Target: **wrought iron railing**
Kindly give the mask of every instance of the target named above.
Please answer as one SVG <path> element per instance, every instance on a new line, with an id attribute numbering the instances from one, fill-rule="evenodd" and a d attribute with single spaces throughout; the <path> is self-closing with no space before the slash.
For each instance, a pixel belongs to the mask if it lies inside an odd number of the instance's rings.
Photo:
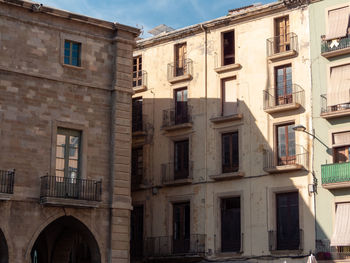
<path id="1" fill-rule="evenodd" d="M 152 237 L 146 238 L 144 248 L 145 248 L 144 255 L 147 257 L 164 257 L 178 255 L 197 255 L 205 253 L 205 242 L 206 236 L 203 234 L 193 234 L 188 237 L 180 240 L 176 240 L 171 236 Z"/>
<path id="2" fill-rule="evenodd" d="M 347 260 L 346 263 L 350 258 L 350 251 L 349 247 L 335 247 L 330 245 L 330 240 L 325 239 L 323 240 L 316 240 L 316 259 L 319 260 Z"/>
<path id="3" fill-rule="evenodd" d="M 193 67 L 193 62 L 192 60 L 187 58 L 188 59 L 184 59 L 181 61 L 170 63 L 168 64 L 167 73 L 168 80 L 172 80 L 173 78 L 185 75 L 192 75 Z"/>
<path id="4" fill-rule="evenodd" d="M 176 107 L 170 109 L 164 110 L 163 111 L 163 115 L 162 128 L 170 127 L 173 126 L 186 123 L 191 123 L 192 121 L 192 116 L 191 111 L 192 113 L 192 107 L 191 107 L 187 104 L 182 104 L 181 109 L 177 109 Z"/>
<path id="5" fill-rule="evenodd" d="M 350 163 L 346 162 L 348 163 L 341 163 L 327 164 L 321 165 L 321 172 L 322 184 L 337 183 L 346 182 L 350 182 Z"/>
<path id="6" fill-rule="evenodd" d="M 326 39 L 321 40 L 321 53 L 323 53 L 340 50 L 342 49 L 349 48 L 350 46 L 350 37 L 348 34 L 347 36 L 339 38 L 338 38 L 335 40 L 324 40 Z"/>
<path id="7" fill-rule="evenodd" d="M 91 201 L 101 201 L 102 185 L 102 181 L 72 178 L 65 177 L 51 176 L 46 176 L 41 177 L 41 190 L 40 197 L 42 198 L 49 197 L 58 198 L 73 199 Z"/>
<path id="8" fill-rule="evenodd" d="M 270 251 L 283 250 L 303 250 L 304 244 L 304 234 L 302 229 L 299 229 L 299 231 L 293 240 L 287 240 L 288 243 L 279 244 L 279 241 L 277 235 L 277 231 L 273 230 L 268 231 L 268 235 L 269 249 Z"/>
<path id="9" fill-rule="evenodd" d="M 289 156 L 283 157 L 279 157 L 277 152 L 275 151 L 269 150 L 265 150 L 263 155 L 264 159 L 263 166 L 264 169 L 271 169 L 276 168 L 276 166 L 294 165 L 298 165 L 302 166 L 305 168 L 309 167 L 308 166 L 309 160 L 309 154 L 307 150 L 303 147 L 300 145 L 296 145 L 294 150 L 294 154 L 290 154 Z"/>
<path id="10" fill-rule="evenodd" d="M 0 170 L 0 193 L 13 194 L 15 172 L 15 170 L 14 169 L 12 170 Z"/>
<path id="11" fill-rule="evenodd" d="M 349 94 L 348 99 L 349 97 L 349 102 L 347 103 L 343 103 L 335 105 L 328 105 L 327 98 L 327 94 L 325 94 L 321 95 L 321 114 L 329 113 L 334 112 L 339 112 L 345 110 L 349 110 L 350 108 L 350 91 L 349 89 Z"/>
<path id="12" fill-rule="evenodd" d="M 283 52 L 290 51 L 295 50 L 293 51 L 298 51 L 298 36 L 294 33 L 288 33 L 288 34 L 281 36 L 277 36 L 267 39 L 267 57 L 272 56 Z"/>
<path id="13" fill-rule="evenodd" d="M 133 88 L 137 88 L 143 86 L 147 86 L 148 75 L 146 71 L 142 70 L 141 71 L 137 71 L 137 77 L 134 77 L 133 80 Z"/>
<path id="14" fill-rule="evenodd" d="M 193 177 L 193 161 L 188 161 L 188 167 L 185 167 L 177 169 L 176 168 L 174 163 L 169 163 L 161 164 L 162 183 L 168 183 L 183 179 L 192 179 Z"/>
<path id="15" fill-rule="evenodd" d="M 305 96 L 305 92 L 304 91 L 300 86 L 296 84 L 292 84 L 291 87 L 281 89 L 273 88 L 266 90 L 263 91 L 264 101 L 264 110 L 270 109 L 281 105 L 286 105 L 294 103 L 297 103 L 301 105 L 304 105 Z"/>
<path id="16" fill-rule="evenodd" d="M 137 115 L 133 113 L 132 120 L 132 132 L 145 132 L 147 127 L 147 115 L 143 114 L 141 114 Z"/>

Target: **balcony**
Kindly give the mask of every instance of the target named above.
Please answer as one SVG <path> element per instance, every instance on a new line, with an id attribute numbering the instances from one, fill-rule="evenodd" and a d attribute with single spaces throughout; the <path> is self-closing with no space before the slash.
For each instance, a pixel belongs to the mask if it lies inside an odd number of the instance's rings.
<path id="1" fill-rule="evenodd" d="M 147 84 L 148 76 L 146 71 L 142 70 L 137 72 L 138 75 L 136 79 L 135 77 L 133 80 L 133 89 L 134 93 L 137 93 L 142 92 L 147 90 Z"/>
<path id="2" fill-rule="evenodd" d="M 205 250 L 205 242 L 206 236 L 203 234 L 193 234 L 186 238 L 180 240 L 176 240 L 171 236 L 151 237 L 146 239 L 145 246 L 145 256 L 149 258 L 166 257 L 178 257 L 183 259 L 185 257 L 192 257 L 190 258 L 200 257 L 204 256 Z"/>
<path id="3" fill-rule="evenodd" d="M 0 200 L 9 200 L 11 196 L 13 193 L 14 184 L 15 170 L 0 170 Z"/>
<path id="4" fill-rule="evenodd" d="M 172 84 L 183 81 L 189 80 L 192 78 L 193 72 L 193 61 L 190 59 L 184 59 L 182 62 L 182 67 L 179 66 L 180 63 L 169 63 L 167 69 L 167 75 L 168 81 Z"/>
<path id="5" fill-rule="evenodd" d="M 97 181 L 93 180 L 70 178 L 66 177 L 48 176 L 49 175 L 41 177 L 41 182 L 40 203 L 45 205 L 60 206 L 66 206 L 89 207 L 98 207 L 99 202 L 101 201 L 102 185 L 102 181 Z"/>
<path id="6" fill-rule="evenodd" d="M 295 171 L 305 169 L 307 169 L 308 165 L 309 158 L 309 154 L 304 148 L 300 146 L 296 146 L 294 155 L 283 157 L 278 157 L 277 152 L 265 150 L 263 155 L 264 159 L 263 167 L 264 171 L 272 174 L 275 173 L 283 173 Z"/>
<path id="7" fill-rule="evenodd" d="M 166 186 L 173 186 L 180 185 L 191 184 L 193 179 L 193 162 L 189 160 L 188 165 L 183 165 L 185 166 L 181 169 L 176 169 L 175 164 L 173 163 L 169 163 L 161 164 L 162 184 Z"/>
<path id="8" fill-rule="evenodd" d="M 163 115 L 162 130 L 169 132 L 172 131 L 192 128 L 192 124 L 191 107 L 183 105 L 180 110 L 175 108 L 175 107 L 171 109 L 165 110 L 163 110 Z"/>
<path id="9" fill-rule="evenodd" d="M 149 124 L 147 121 L 147 117 L 146 115 L 138 114 L 140 115 L 134 114 L 133 113 L 132 124 L 132 143 L 133 147 L 135 147 L 140 146 L 145 144 L 146 140 L 147 131 L 147 127 Z"/>
<path id="10" fill-rule="evenodd" d="M 302 251 L 303 249 L 304 234 L 302 229 L 299 229 L 299 234 L 296 230 L 297 233 L 295 234 L 293 239 L 289 239 L 287 243 L 283 242 L 279 242 L 277 235 L 277 231 L 272 230 L 268 231 L 269 250 L 273 253 L 279 252 L 283 254 L 288 254 L 289 251 Z"/>
<path id="11" fill-rule="evenodd" d="M 238 70 L 242 68 L 241 64 L 236 63 L 224 65 L 221 64 L 223 64 L 222 61 L 221 56 L 219 56 L 216 52 L 214 55 L 214 62 L 215 66 L 214 70 L 219 74 L 221 73 L 233 71 Z"/>
<path id="12" fill-rule="evenodd" d="M 285 89 L 281 90 L 273 88 L 263 91 L 264 103 L 264 112 L 271 114 L 278 112 L 293 110 L 297 109 L 304 105 L 305 95 L 304 90 L 300 86 L 296 84 L 292 84 L 292 86 L 286 89 L 291 89 L 290 92 L 285 92 Z"/>
<path id="13" fill-rule="evenodd" d="M 326 37 L 322 36 L 321 45 L 321 55 L 326 58 L 330 58 L 343 55 L 348 54 L 350 53 L 350 36 L 348 36 L 332 40 L 327 40 L 323 39 Z"/>
<path id="14" fill-rule="evenodd" d="M 277 36 L 267 39 L 267 55 L 268 59 L 272 61 L 276 61 L 290 58 L 294 57 L 298 55 L 298 36 L 294 33 L 288 33 L 285 37 L 283 36 Z"/>
<path id="15" fill-rule="evenodd" d="M 346 162 L 347 163 L 342 163 L 326 164 L 321 166 L 321 170 L 322 186 L 327 189 L 345 188 L 350 187 L 350 163 Z"/>
<path id="16" fill-rule="evenodd" d="M 327 96 L 328 95 L 325 94 L 321 95 L 321 114 L 320 116 L 326 119 L 338 118 L 339 117 L 350 116 L 350 100 L 349 103 L 345 103 L 334 105 L 330 105 L 332 106 L 327 105 Z"/>

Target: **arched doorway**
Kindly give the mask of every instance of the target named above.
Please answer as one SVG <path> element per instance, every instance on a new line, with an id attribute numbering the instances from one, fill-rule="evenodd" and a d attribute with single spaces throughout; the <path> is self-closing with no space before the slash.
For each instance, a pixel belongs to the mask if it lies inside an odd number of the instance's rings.
<path id="1" fill-rule="evenodd" d="M 8 248 L 7 243 L 5 237 L 3 233 L 0 228 L 0 263 L 7 263 L 9 262 L 8 253 Z"/>
<path id="2" fill-rule="evenodd" d="M 101 261 L 100 253 L 97 242 L 91 232 L 83 223 L 71 216 L 64 216 L 54 221 L 50 224 L 41 232 L 32 249 L 31 254 L 32 263 L 100 263 Z"/>

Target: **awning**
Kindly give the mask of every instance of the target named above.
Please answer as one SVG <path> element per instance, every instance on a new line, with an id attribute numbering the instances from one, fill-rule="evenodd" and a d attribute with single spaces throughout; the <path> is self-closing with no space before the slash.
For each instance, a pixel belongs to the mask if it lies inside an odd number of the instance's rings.
<path id="1" fill-rule="evenodd" d="M 350 203 L 338 203 L 337 206 L 335 218 L 335 222 L 334 231 L 333 235 L 331 239 L 331 246 L 350 246 Z"/>
<path id="2" fill-rule="evenodd" d="M 330 77 L 330 85 L 328 85 L 327 94 L 327 106 L 331 106 L 336 105 L 348 103 L 350 102 L 349 89 L 350 91 L 350 64 L 345 65 L 333 67 L 331 68 Z"/>
<path id="3" fill-rule="evenodd" d="M 344 37 L 347 35 L 348 26 L 349 22 L 349 7 L 343 7 L 338 9 L 330 10 L 328 14 L 328 31 L 326 36 L 326 40 L 329 40 Z"/>

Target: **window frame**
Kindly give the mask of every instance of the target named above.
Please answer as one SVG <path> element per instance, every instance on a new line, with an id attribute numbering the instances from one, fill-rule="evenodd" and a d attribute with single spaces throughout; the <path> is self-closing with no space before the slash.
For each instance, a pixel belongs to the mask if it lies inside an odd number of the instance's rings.
<path id="1" fill-rule="evenodd" d="M 239 137 L 239 131 L 237 130 L 235 131 L 222 133 L 221 136 L 221 147 L 222 151 L 221 160 L 221 167 L 222 173 L 227 173 L 238 172 L 240 168 L 240 161 L 239 154 L 240 156 Z M 230 149 L 229 153 L 230 157 L 230 166 L 226 167 L 224 165 L 224 161 L 225 157 L 224 152 L 224 141 L 223 137 L 225 136 L 230 136 L 229 139 L 230 143 L 229 145 Z M 233 135 L 236 134 L 237 134 L 237 144 L 236 149 L 233 149 Z M 237 152 L 237 166 L 235 166 L 233 160 L 234 150 L 238 151 Z"/>
<path id="2" fill-rule="evenodd" d="M 143 79 L 142 81 L 143 76 L 142 63 L 142 55 L 138 55 L 138 56 L 133 57 L 133 88 L 139 87 L 143 85 Z M 136 67 L 136 71 L 135 72 L 134 67 Z M 136 60 L 136 64 L 135 62 Z"/>
<path id="3" fill-rule="evenodd" d="M 275 126 L 275 150 L 276 148 L 275 155 L 276 165 L 279 166 L 294 164 L 296 164 L 297 160 L 296 161 L 297 156 L 296 149 L 296 135 L 294 130 L 294 150 L 295 154 L 293 158 L 292 159 L 292 163 L 288 163 L 291 161 L 288 159 L 289 155 L 289 143 L 288 126 L 292 125 L 296 125 L 295 124 L 294 120 L 289 122 L 280 123 L 273 126 Z M 279 133 L 278 131 L 279 127 L 285 127 L 285 130 L 287 130 L 286 135 L 285 142 L 286 140 L 285 146 L 286 144 L 286 150 L 285 148 L 286 153 L 285 158 L 286 156 L 286 164 L 282 159 L 280 163 L 279 154 Z"/>
<path id="4" fill-rule="evenodd" d="M 68 39 L 65 39 L 64 42 L 64 64 L 67 65 L 75 67 L 81 67 L 81 51 L 82 43 Z M 77 65 L 73 64 L 73 45 L 77 45 L 78 48 L 76 60 L 77 60 Z M 66 51 L 66 44 L 69 43 L 69 54 L 68 58 L 69 62 L 67 64 L 66 62 L 66 58 L 67 56 L 65 55 Z"/>
<path id="5" fill-rule="evenodd" d="M 236 47 L 235 49 L 236 44 L 235 37 L 236 39 L 235 29 L 227 31 L 221 33 L 221 66 L 223 66 L 232 65 L 236 63 Z M 233 33 L 232 39 L 233 45 L 231 52 L 232 51 L 233 51 L 232 60 L 233 58 L 233 63 L 225 63 L 225 58 L 226 60 L 225 53 L 225 36 L 226 34 L 230 34 Z"/>
<path id="6" fill-rule="evenodd" d="M 284 15 L 286 16 L 282 16 L 274 18 L 274 36 L 275 40 L 274 42 L 275 46 L 274 49 L 275 53 L 280 53 L 284 52 L 289 51 L 291 50 L 290 35 L 291 32 L 290 27 L 290 22 L 289 15 Z M 283 34 L 281 34 L 280 29 L 278 26 L 279 24 L 278 22 L 282 20 L 284 20 L 284 27 Z M 283 41 L 280 40 L 283 35 Z M 286 25 L 286 21 L 288 21 L 288 25 Z"/>
<path id="7" fill-rule="evenodd" d="M 141 147 L 134 148 L 132 149 L 131 162 L 131 183 L 137 185 L 141 184 L 143 179 L 144 173 L 144 157 L 143 146 L 139 146 Z M 139 167 L 140 162 L 139 161 L 140 154 L 142 157 L 142 165 L 143 166 Z M 137 157 L 136 163 L 134 163 L 134 161 Z M 141 167 L 141 174 L 139 174 L 140 169 Z M 136 178 L 136 184 L 135 181 L 133 179 L 134 178 Z M 136 156 L 133 154 L 137 154 Z"/>
<path id="8" fill-rule="evenodd" d="M 187 56 L 187 42 L 182 42 L 174 45 L 174 77 L 178 77 L 187 74 L 188 69 L 187 68 L 186 62 Z M 182 55 L 183 56 L 182 61 L 182 67 L 180 67 L 180 55 L 179 57 L 181 47 L 183 47 L 184 51 Z"/>
<path id="9" fill-rule="evenodd" d="M 175 125 L 186 123 L 190 122 L 189 121 L 188 104 L 188 88 L 186 87 L 181 87 L 183 88 L 174 89 L 174 103 L 175 105 L 174 110 L 175 112 L 174 113 Z M 183 92 L 182 97 L 187 97 L 186 98 L 186 100 L 184 100 L 178 101 L 178 100 L 177 96 L 179 92 Z M 182 107 L 181 114 L 178 114 L 179 106 L 179 104 L 180 102 L 185 103 L 186 106 Z M 185 91 L 186 92 L 186 96 L 184 95 Z"/>
<path id="10" fill-rule="evenodd" d="M 143 97 L 139 96 L 141 97 L 138 97 L 132 98 L 132 132 L 138 132 L 143 131 Z"/>
<path id="11" fill-rule="evenodd" d="M 275 90 L 274 88 L 275 94 L 275 104 L 278 105 L 284 105 L 293 103 L 293 70 L 292 65 L 290 62 L 289 64 L 285 64 L 276 66 L 274 68 L 274 80 Z M 279 85 L 278 78 L 278 71 L 282 69 L 283 71 L 283 95 L 279 96 L 279 92 L 278 83 Z M 291 83 L 289 88 L 288 86 L 288 76 L 287 71 L 290 67 Z M 290 91 L 292 92 L 288 93 L 288 89 L 292 90 Z M 281 97 L 284 100 L 280 101 Z"/>
<path id="12" fill-rule="evenodd" d="M 174 141 L 174 165 L 173 169 L 174 175 L 174 180 L 180 179 L 184 179 L 189 178 L 190 172 L 190 156 L 189 158 L 190 146 L 189 139 L 184 139 L 182 140 Z M 178 150 L 177 146 L 182 147 L 179 149 L 182 153 L 178 154 L 177 155 L 177 150 Z M 187 149 L 187 161 L 185 158 L 185 154 L 184 154 Z M 180 170 L 177 169 L 177 164 L 179 164 L 180 162 Z M 180 157 L 180 159 L 176 158 Z M 186 168 L 186 164 L 187 162 L 187 166 Z"/>

